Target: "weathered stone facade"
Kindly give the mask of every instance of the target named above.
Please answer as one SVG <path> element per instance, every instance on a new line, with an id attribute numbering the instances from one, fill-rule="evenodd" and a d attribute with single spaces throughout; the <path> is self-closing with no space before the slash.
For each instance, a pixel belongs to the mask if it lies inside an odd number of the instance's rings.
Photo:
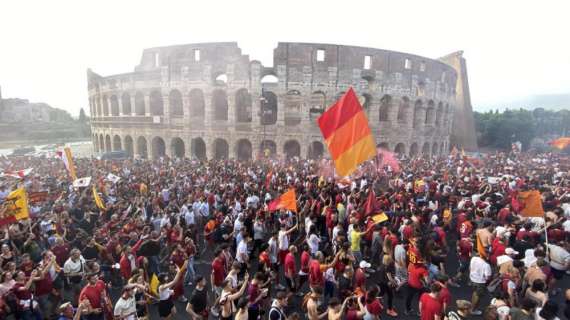
<path id="1" fill-rule="evenodd" d="M 131 155 L 156 158 L 165 154 L 177 157 L 252 159 L 264 150 L 282 156 L 318 157 L 327 154 L 316 121 L 318 116 L 352 85 L 360 96 L 378 145 L 397 152 L 411 155 L 448 153 L 450 146 L 450 136 L 456 102 L 457 72 L 453 67 L 441 61 L 404 53 L 369 48 L 324 44 L 294 43 L 279 43 L 275 50 L 273 67 L 267 67 L 243 54 L 236 43 L 202 43 L 146 49 L 135 72 L 103 77 L 88 69 L 88 87 L 92 121 L 93 143 L 97 152 L 122 149 Z"/>

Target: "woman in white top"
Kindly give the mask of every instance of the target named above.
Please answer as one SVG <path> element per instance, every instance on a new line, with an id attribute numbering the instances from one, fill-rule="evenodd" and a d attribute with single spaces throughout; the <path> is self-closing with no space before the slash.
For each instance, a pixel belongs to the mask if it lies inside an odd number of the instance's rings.
<path id="1" fill-rule="evenodd" d="M 178 282 L 182 280 L 182 277 L 185 273 L 187 267 L 188 261 L 185 261 L 184 265 L 177 272 L 175 277 L 172 281 L 168 282 L 169 278 L 168 274 L 161 274 L 159 277 L 159 281 L 161 284 L 158 288 L 159 300 L 159 304 L 158 308 L 160 319 L 170 319 L 172 315 L 176 313 L 176 309 L 172 300 L 172 296 L 174 292 L 173 288 Z"/>
<path id="2" fill-rule="evenodd" d="M 319 244 L 321 240 L 319 236 L 316 233 L 316 226 L 312 224 L 309 231 L 309 235 L 308 235 L 306 240 L 308 245 L 310 249 L 311 254 L 314 258 L 315 254 L 319 251 Z"/>

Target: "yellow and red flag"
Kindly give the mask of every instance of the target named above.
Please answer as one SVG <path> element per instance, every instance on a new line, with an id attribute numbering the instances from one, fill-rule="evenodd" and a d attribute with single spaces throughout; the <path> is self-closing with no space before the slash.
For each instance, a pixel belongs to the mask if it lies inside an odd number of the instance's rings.
<path id="1" fill-rule="evenodd" d="M 376 156 L 376 146 L 372 132 L 368 124 L 367 117 L 353 89 L 349 88 L 347 92 L 333 105 L 318 118 L 318 123 L 324 139 L 332 158 L 335 163 L 335 167 L 339 176 L 348 176 L 356 170 L 359 164 Z"/>
<path id="2" fill-rule="evenodd" d="M 551 145 L 551 146 L 560 150 L 561 150 L 565 149 L 569 144 L 570 146 L 570 137 L 563 137 L 554 140 L 548 143 Z"/>
<path id="3" fill-rule="evenodd" d="M 20 188 L 11 192 L 5 199 L 3 203 L 3 206 L 0 210 L 0 226 L 3 225 L 17 222 L 17 221 L 29 218 L 28 200 L 26 192 L 24 188 Z"/>
<path id="4" fill-rule="evenodd" d="M 297 212 L 297 208 L 296 197 L 295 189 L 292 188 L 273 201 L 268 205 L 269 211 L 273 212 L 282 209 L 286 209 L 295 212 Z"/>
<path id="5" fill-rule="evenodd" d="M 532 191 L 518 192 L 518 200 L 522 205 L 522 209 L 519 214 L 526 217 L 544 217 L 545 213 L 542 204 L 542 200 L 540 192 L 536 190 L 530 190 Z"/>
<path id="6" fill-rule="evenodd" d="M 58 157 L 62 159 L 67 170 L 68 170 L 69 174 L 73 181 L 77 179 L 77 177 L 73 160 L 71 150 L 69 147 L 65 147 L 63 151 L 57 151 L 56 153 Z"/>
<path id="7" fill-rule="evenodd" d="M 97 207 L 102 210 L 106 210 L 106 208 L 96 189 L 95 185 L 94 184 L 92 188 L 93 196 L 94 200 Z"/>

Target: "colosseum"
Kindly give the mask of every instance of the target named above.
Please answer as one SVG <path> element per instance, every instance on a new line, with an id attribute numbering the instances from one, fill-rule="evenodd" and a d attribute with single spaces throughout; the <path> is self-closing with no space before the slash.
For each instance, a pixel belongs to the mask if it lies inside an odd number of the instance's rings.
<path id="1" fill-rule="evenodd" d="M 146 158 L 157 158 L 162 156 L 216 159 L 233 158 L 245 160 L 262 155 L 316 158 L 327 155 L 316 120 L 318 116 L 351 86 L 355 89 L 366 112 L 378 145 L 401 154 L 412 156 L 446 154 L 453 143 L 473 152 L 476 146 L 465 60 L 460 51 L 436 60 L 410 54 L 371 48 L 326 44 L 292 43 L 278 43 L 273 56 L 273 67 L 267 67 L 243 54 L 236 43 L 201 43 L 144 49 L 140 63 L 133 72 L 103 77 L 88 69 L 88 87 L 94 150 L 98 153 L 124 149 L 128 155 Z"/>

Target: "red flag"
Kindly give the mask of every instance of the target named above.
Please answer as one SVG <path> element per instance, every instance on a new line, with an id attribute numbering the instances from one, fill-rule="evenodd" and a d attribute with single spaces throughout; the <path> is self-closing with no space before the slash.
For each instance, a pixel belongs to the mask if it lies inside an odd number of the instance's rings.
<path id="1" fill-rule="evenodd" d="M 390 166 L 394 172 L 398 173 L 400 170 L 399 162 L 396 157 L 394 153 L 382 148 L 377 148 L 378 167 Z"/>
<path id="2" fill-rule="evenodd" d="M 297 212 L 297 208 L 296 199 L 295 189 L 289 189 L 289 190 L 273 201 L 268 205 L 268 208 L 270 212 L 276 211 L 282 209 L 287 209 L 294 212 Z"/>
<path id="3" fill-rule="evenodd" d="M 375 192 L 371 189 L 368 194 L 368 197 L 365 204 L 365 208 L 364 212 L 365 216 L 368 216 L 372 214 L 377 213 L 378 210 L 379 212 L 379 204 L 376 199 Z"/>
<path id="4" fill-rule="evenodd" d="M 518 197 L 519 201 L 522 202 L 523 206 L 520 215 L 527 217 L 544 217 L 544 210 L 542 204 L 542 200 L 540 192 L 536 190 L 531 191 L 519 192 Z"/>

